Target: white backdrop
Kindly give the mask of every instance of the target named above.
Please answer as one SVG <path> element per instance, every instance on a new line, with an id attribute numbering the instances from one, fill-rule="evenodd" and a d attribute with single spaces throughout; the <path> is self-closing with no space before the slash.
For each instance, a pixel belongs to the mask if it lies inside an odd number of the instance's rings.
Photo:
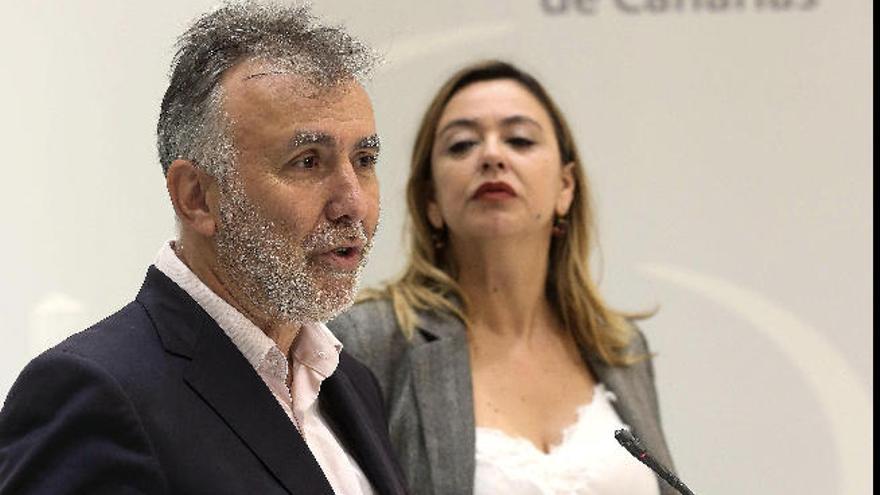
<path id="1" fill-rule="evenodd" d="M 331 0 L 317 2 L 316 11 L 373 43 L 388 59 L 370 86 L 383 143 L 380 177 L 383 191 L 383 227 L 366 277 L 369 284 L 391 277 L 401 266 L 404 174 L 417 120 L 440 81 L 462 64 L 484 57 L 504 57 L 534 72 L 556 97 L 575 128 L 597 198 L 603 258 L 602 288 L 612 302 L 623 309 L 662 308 L 657 316 L 642 324 L 658 356 L 655 364 L 666 431 L 682 478 L 699 494 L 869 494 L 873 487 L 873 211 L 873 3 L 860 0 L 473 0 L 434 2 Z M 2 0 L 4 58 L 0 84 L 3 193 L 0 197 L 3 238 L 0 253 L 0 400 L 21 368 L 37 351 L 119 308 L 133 297 L 161 242 L 173 235 L 173 221 L 155 154 L 154 129 L 175 37 L 193 16 L 214 4 L 207 0 L 127 2 L 108 0 L 29 3 Z"/>

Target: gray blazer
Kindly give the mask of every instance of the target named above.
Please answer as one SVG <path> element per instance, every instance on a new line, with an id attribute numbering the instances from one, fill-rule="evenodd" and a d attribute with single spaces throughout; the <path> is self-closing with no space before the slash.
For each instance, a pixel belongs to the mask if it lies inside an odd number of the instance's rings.
<path id="1" fill-rule="evenodd" d="M 475 423 L 469 357 L 464 325 L 459 319 L 444 313 L 421 313 L 414 337 L 408 341 L 401 331 L 389 301 L 368 301 L 357 305 L 327 325 L 342 342 L 344 348 L 372 370 L 382 386 L 388 414 L 391 440 L 413 493 L 420 495 L 462 495 L 473 492 L 475 464 Z M 651 359 L 626 367 L 610 367 L 590 352 L 582 352 L 585 361 L 600 381 L 617 396 L 617 401 L 612 403 L 620 417 L 642 441 L 644 447 L 662 463 L 672 469 L 672 462 L 661 428 Z M 648 353 L 647 343 L 640 331 L 629 349 L 638 355 Z M 675 495 L 674 489 L 658 478 L 661 495 Z"/>

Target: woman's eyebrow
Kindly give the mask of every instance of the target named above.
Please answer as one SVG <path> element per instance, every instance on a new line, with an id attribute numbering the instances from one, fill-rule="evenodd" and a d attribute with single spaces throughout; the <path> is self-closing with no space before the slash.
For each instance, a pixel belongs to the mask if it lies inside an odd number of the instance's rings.
<path id="1" fill-rule="evenodd" d="M 502 126 L 508 127 L 511 126 L 521 124 L 533 125 L 541 129 L 542 127 L 536 120 L 530 117 L 523 115 L 514 115 L 509 117 L 504 118 L 501 122 Z"/>
<path id="2" fill-rule="evenodd" d="M 437 133 L 438 136 L 441 135 L 450 129 L 456 127 L 465 127 L 471 129 L 478 129 L 479 126 L 476 120 L 470 119 L 460 118 L 462 119 L 456 119 L 451 121 L 442 127 Z"/>

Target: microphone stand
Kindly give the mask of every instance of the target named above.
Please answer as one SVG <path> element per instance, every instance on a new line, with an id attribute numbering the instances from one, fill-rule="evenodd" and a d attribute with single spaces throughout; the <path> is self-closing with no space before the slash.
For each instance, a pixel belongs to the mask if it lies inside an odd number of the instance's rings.
<path id="1" fill-rule="evenodd" d="M 632 433 L 625 429 L 617 429 L 614 434 L 616 440 L 632 455 L 638 460 L 647 466 L 660 477 L 679 492 L 684 495 L 695 495 L 690 489 L 667 468 L 660 463 L 643 448 L 640 442 Z"/>

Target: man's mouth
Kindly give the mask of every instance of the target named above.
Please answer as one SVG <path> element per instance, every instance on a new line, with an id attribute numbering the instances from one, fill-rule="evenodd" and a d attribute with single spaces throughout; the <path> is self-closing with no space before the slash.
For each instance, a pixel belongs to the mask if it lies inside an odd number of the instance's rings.
<path id="1" fill-rule="evenodd" d="M 340 247 L 331 251 L 334 255 L 345 257 L 349 257 L 353 255 L 360 250 L 356 247 Z"/>
<path id="2" fill-rule="evenodd" d="M 363 252 L 362 246 L 356 245 L 347 245 L 345 246 L 340 246 L 319 252 L 316 256 L 317 260 L 335 270 L 342 271 L 352 271 L 357 269 L 361 263 Z"/>

